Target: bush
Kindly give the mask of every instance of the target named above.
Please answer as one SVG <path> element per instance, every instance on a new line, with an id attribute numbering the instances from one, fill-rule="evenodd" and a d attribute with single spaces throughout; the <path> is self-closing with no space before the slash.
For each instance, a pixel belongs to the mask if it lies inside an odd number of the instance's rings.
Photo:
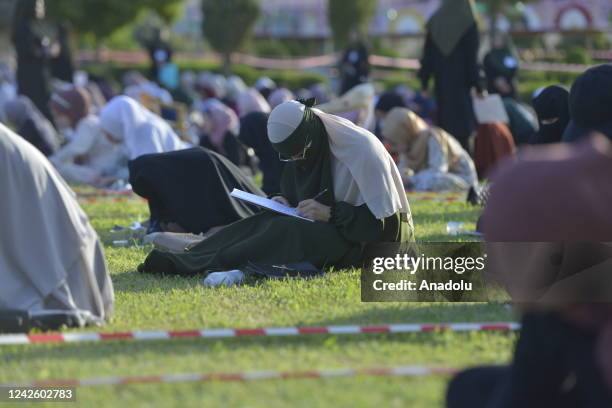
<path id="1" fill-rule="evenodd" d="M 575 64 L 592 64 L 592 59 L 589 52 L 585 49 L 580 47 L 572 47 L 567 50 L 565 57 L 565 62 Z"/>
<path id="2" fill-rule="evenodd" d="M 540 88 L 552 85 L 561 85 L 570 88 L 578 74 L 572 73 L 544 72 L 521 71 L 519 75 L 519 99 L 531 105 L 532 96 L 535 91 Z"/>
<path id="3" fill-rule="evenodd" d="M 278 40 L 258 40 L 252 42 L 252 53 L 259 56 L 264 57 L 278 57 L 282 58 L 290 56 L 290 52 L 286 46 L 282 42 Z"/>

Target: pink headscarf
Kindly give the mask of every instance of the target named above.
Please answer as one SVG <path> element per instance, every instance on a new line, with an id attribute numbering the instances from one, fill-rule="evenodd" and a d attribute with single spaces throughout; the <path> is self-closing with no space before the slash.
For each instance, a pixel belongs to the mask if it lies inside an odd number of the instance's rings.
<path id="1" fill-rule="evenodd" d="M 284 102 L 290 101 L 295 99 L 295 95 L 291 91 L 286 88 L 278 88 L 271 93 L 268 99 L 269 104 L 272 109 Z"/>
<path id="2" fill-rule="evenodd" d="M 235 134 L 238 134 L 239 128 L 239 119 L 233 110 L 218 100 L 214 99 L 210 99 L 205 103 L 204 112 L 210 120 L 210 127 L 209 138 L 211 143 L 222 150 L 224 139 L 228 131 Z"/>

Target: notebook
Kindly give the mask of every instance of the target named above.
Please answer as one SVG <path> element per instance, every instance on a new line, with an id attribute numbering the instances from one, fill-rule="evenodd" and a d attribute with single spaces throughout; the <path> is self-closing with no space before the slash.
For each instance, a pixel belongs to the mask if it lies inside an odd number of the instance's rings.
<path id="1" fill-rule="evenodd" d="M 313 220 L 303 217 L 299 215 L 296 208 L 286 206 L 282 204 L 267 198 L 256 195 L 234 188 L 230 194 L 234 198 L 256 205 L 262 208 L 270 210 L 281 214 L 298 218 L 312 222 L 314 222 Z"/>
<path id="2" fill-rule="evenodd" d="M 497 123 L 509 124 L 509 119 L 500 95 L 496 94 L 491 94 L 483 98 L 473 98 L 474 111 L 478 124 Z"/>

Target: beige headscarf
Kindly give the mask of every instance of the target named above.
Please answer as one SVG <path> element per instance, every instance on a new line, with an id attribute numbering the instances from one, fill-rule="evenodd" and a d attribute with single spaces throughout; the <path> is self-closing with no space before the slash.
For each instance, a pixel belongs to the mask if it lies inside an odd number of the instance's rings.
<path id="1" fill-rule="evenodd" d="M 369 130 L 373 129 L 374 121 L 374 105 L 375 89 L 372 83 L 363 83 L 354 87 L 338 98 L 317 106 L 318 109 L 324 112 L 338 115 L 350 112 L 356 112 L 354 123 Z"/>
<path id="2" fill-rule="evenodd" d="M 406 145 L 408 150 L 401 152 L 405 164 L 411 169 L 415 171 L 421 170 L 427 167 L 428 155 L 428 142 L 431 137 L 436 138 L 442 148 L 450 168 L 458 161 L 462 153 L 460 145 L 454 141 L 451 135 L 439 128 L 435 127 L 431 127 L 421 118 L 409 109 L 400 107 L 396 107 L 389 112 L 383 121 L 381 127 L 382 134 L 385 139 L 395 143 Z"/>
<path id="3" fill-rule="evenodd" d="M 394 162 L 380 141 L 370 132 L 341 117 L 326 113 L 318 109 L 310 108 L 322 121 L 328 134 L 332 161 L 332 174 L 334 186 L 334 194 L 336 201 L 343 201 L 355 206 L 366 204 L 377 219 L 383 219 L 398 212 L 410 214 L 410 209 L 400 174 Z M 289 101 L 277 106 L 272 112 L 268 120 L 268 137 L 272 143 L 282 142 L 294 132 L 303 118 L 305 106 L 297 101 Z"/>
<path id="4" fill-rule="evenodd" d="M 477 18 L 477 13 L 475 9 L 474 0 L 443 0 L 442 4 L 430 19 L 427 24 L 427 29 L 433 40 L 444 56 L 450 55 L 467 30 L 473 25 L 478 23 Z"/>
<path id="5" fill-rule="evenodd" d="M 0 124 L 0 189 L 2 196 L 0 203 L 0 308 L 25 310 L 35 314 L 53 310 L 71 311 L 81 318 L 81 322 L 101 323 L 112 311 L 114 298 L 112 285 L 106 266 L 101 245 L 85 214 L 79 206 L 73 193 L 44 156 L 30 144 Z"/>

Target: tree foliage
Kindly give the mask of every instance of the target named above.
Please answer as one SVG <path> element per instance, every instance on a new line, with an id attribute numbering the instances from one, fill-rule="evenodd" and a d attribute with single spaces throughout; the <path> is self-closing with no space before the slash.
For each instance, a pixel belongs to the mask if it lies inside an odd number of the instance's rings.
<path id="1" fill-rule="evenodd" d="M 479 2 L 485 5 L 487 12 L 490 24 L 494 23 L 497 19 L 498 15 L 500 15 L 507 11 L 509 8 L 514 7 L 520 3 L 528 3 L 534 0 L 479 0 Z"/>
<path id="2" fill-rule="evenodd" d="M 259 2 L 255 0 L 202 0 L 202 9 L 204 17 L 202 29 L 204 36 L 214 50 L 220 53 L 224 56 L 224 67 L 225 71 L 229 71 L 229 67 L 231 54 L 239 49 L 244 43 L 250 34 L 259 16 L 260 12 Z"/>
<path id="3" fill-rule="evenodd" d="M 375 11 L 376 7 L 377 1 L 373 0 L 353 0 L 349 1 L 343 0 L 328 0 L 328 14 L 329 24 L 333 34 L 334 42 L 337 48 L 344 47 L 349 41 L 352 33 L 364 35 L 366 33 L 367 27 Z"/>
<path id="4" fill-rule="evenodd" d="M 70 22 L 74 30 L 80 34 L 90 34 L 98 41 L 102 40 L 110 35 L 119 28 L 133 21 L 143 9 L 148 8 L 159 14 L 165 21 L 169 22 L 175 17 L 182 0 L 60 0 L 47 0 L 48 15 L 53 18 Z"/>

